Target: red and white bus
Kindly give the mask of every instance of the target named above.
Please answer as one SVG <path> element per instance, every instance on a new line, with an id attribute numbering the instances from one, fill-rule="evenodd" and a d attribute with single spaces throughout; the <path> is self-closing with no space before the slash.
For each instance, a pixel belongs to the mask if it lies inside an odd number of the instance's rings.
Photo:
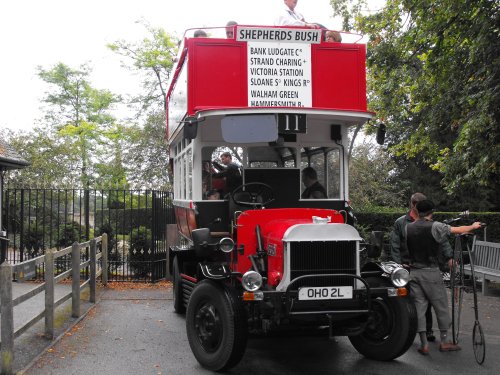
<path id="1" fill-rule="evenodd" d="M 244 356 L 248 330 L 267 332 L 295 327 L 326 327 L 330 335 L 346 335 L 359 352 L 372 359 L 389 360 L 404 354 L 412 343 L 416 332 L 415 310 L 407 295 L 408 272 L 395 263 L 361 263 L 362 240 L 354 227 L 349 205 L 348 162 L 347 156 L 349 128 L 363 124 L 374 116 L 367 109 L 365 64 L 366 46 L 351 35 L 345 35 L 343 43 L 323 41 L 323 30 L 237 25 L 233 38 L 210 37 L 214 30 L 206 30 L 207 37 L 185 37 L 169 84 L 167 123 L 174 180 L 174 203 L 179 235 L 179 242 L 170 248 L 169 257 L 174 287 L 174 308 L 179 313 L 186 313 L 187 333 L 195 357 L 206 368 L 217 371 L 233 367 Z M 219 159 L 223 153 L 231 155 L 232 162 L 222 166 Z"/>

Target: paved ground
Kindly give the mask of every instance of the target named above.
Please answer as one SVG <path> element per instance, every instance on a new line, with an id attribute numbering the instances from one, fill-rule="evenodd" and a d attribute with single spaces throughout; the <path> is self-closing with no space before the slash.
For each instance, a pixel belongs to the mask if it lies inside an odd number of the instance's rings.
<path id="1" fill-rule="evenodd" d="M 32 327 L 26 332 L 15 340 L 14 347 L 14 370 L 17 371 L 24 368 L 39 355 L 50 347 L 51 342 L 44 337 L 44 317 L 39 322 Z M 14 326 L 16 330 L 44 310 L 45 297 L 43 292 L 20 304 L 14 308 Z M 58 337 L 72 327 L 79 320 L 71 317 L 71 298 L 56 309 L 54 324 L 55 332 L 54 337 Z M 13 299 L 40 285 L 37 283 L 30 282 L 22 283 L 17 282 L 13 284 Z M 55 301 L 71 291 L 71 284 L 55 284 Z M 81 309 L 82 314 L 89 310 L 92 305 L 88 301 L 88 288 L 82 292 Z"/>
<path id="2" fill-rule="evenodd" d="M 192 354 L 186 338 L 184 318 L 173 313 L 171 291 L 166 288 L 151 288 L 136 286 L 140 289 L 117 290 L 105 289 L 99 304 L 79 323 L 56 344 L 42 355 L 25 373 L 34 375 L 83 374 L 93 373 L 106 374 L 206 374 L 210 373 L 199 366 Z M 463 351 L 458 353 L 439 353 L 437 344 L 431 344 L 431 356 L 423 357 L 417 353 L 417 340 L 409 351 L 397 360 L 389 362 L 369 361 L 357 353 L 345 337 L 332 341 L 322 337 L 253 338 L 249 340 L 248 347 L 242 362 L 228 373 L 240 375 L 273 374 L 380 374 L 403 374 L 408 375 L 425 373 L 436 374 L 497 374 L 500 366 L 500 289 L 491 297 L 480 297 L 480 319 L 486 333 L 487 355 L 485 364 L 481 367 L 475 363 L 471 343 L 471 329 L 473 321 L 472 300 L 471 295 L 466 295 L 463 316 L 464 325 L 462 341 Z"/>

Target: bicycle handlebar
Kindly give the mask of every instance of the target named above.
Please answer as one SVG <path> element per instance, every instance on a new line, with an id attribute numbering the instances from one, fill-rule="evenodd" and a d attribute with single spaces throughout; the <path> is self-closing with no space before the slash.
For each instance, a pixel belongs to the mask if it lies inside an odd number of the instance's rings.
<path id="1" fill-rule="evenodd" d="M 457 217 L 455 218 L 443 220 L 444 223 L 449 225 L 456 222 L 469 218 L 469 210 L 465 210 Z"/>

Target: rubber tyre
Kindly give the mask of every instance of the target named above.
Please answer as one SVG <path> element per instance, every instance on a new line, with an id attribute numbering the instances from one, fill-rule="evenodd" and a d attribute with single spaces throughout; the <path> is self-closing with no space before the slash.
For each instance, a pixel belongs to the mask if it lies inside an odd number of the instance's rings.
<path id="1" fill-rule="evenodd" d="M 178 314 L 185 314 L 186 310 L 183 300 L 183 294 L 182 279 L 180 275 L 180 270 L 179 261 L 176 255 L 173 260 L 172 270 L 173 276 L 172 274 L 173 280 L 173 297 L 174 311 Z"/>
<path id="2" fill-rule="evenodd" d="M 186 317 L 186 325 L 189 344 L 194 355 L 202 366 L 213 371 L 224 371 L 238 364 L 243 356 L 246 347 L 248 332 L 245 310 L 234 289 L 217 283 L 211 280 L 203 280 L 194 288 L 189 301 Z"/>
<path id="3" fill-rule="evenodd" d="M 473 342 L 473 348 L 476 361 L 480 365 L 484 363 L 486 350 L 485 349 L 485 345 L 486 345 L 484 336 L 482 328 L 479 322 L 476 320 L 473 330 L 472 340 Z"/>
<path id="4" fill-rule="evenodd" d="M 452 314 L 452 337 L 454 345 L 459 343 L 461 315 L 462 306 L 463 302 L 464 288 L 464 276 L 463 265 L 460 259 L 460 262 L 457 266 L 453 268 L 450 274 L 450 286 Z"/>
<path id="5" fill-rule="evenodd" d="M 368 358 L 381 361 L 390 361 L 404 354 L 410 347 L 413 343 L 417 332 L 417 317 L 415 307 L 413 303 L 409 297 L 396 297 L 380 296 L 372 298 L 373 321 L 369 323 L 365 330 L 362 334 L 355 336 L 350 336 L 349 339 L 357 351 Z M 390 282 L 384 279 L 374 278 L 366 278 L 370 286 L 391 286 Z"/>

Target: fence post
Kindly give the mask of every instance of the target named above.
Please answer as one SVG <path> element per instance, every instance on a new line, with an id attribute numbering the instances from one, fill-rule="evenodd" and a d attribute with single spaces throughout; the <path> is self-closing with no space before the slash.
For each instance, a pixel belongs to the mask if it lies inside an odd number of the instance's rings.
<path id="1" fill-rule="evenodd" d="M 76 241 L 72 246 L 72 317 L 76 318 L 80 318 L 80 246 Z"/>
<path id="2" fill-rule="evenodd" d="M 54 336 L 54 314 L 55 310 L 54 303 L 54 249 L 47 249 L 45 252 L 45 335 L 48 339 L 52 340 Z"/>
<path id="3" fill-rule="evenodd" d="M 1 355 L 1 374 L 9 375 L 13 374 L 14 350 L 14 326 L 13 315 L 12 292 L 12 266 L 5 261 L 0 266 L 0 301 L 1 305 L 0 309 L 1 317 L 1 347 L 0 351 Z"/>
<path id="4" fill-rule="evenodd" d="M 107 287 L 108 279 L 108 237 L 107 233 L 103 233 L 102 236 L 102 246 L 101 244 L 102 250 L 102 273 L 101 280 L 103 285 Z"/>
<path id="5" fill-rule="evenodd" d="M 48 339 L 52 340 L 54 337 L 54 249 L 47 249 L 45 252 L 45 335 Z"/>
<path id="6" fill-rule="evenodd" d="M 90 303 L 95 303 L 96 301 L 96 246 L 96 242 L 95 238 L 90 241 L 90 282 L 89 280 L 90 295 L 89 299 Z"/>

